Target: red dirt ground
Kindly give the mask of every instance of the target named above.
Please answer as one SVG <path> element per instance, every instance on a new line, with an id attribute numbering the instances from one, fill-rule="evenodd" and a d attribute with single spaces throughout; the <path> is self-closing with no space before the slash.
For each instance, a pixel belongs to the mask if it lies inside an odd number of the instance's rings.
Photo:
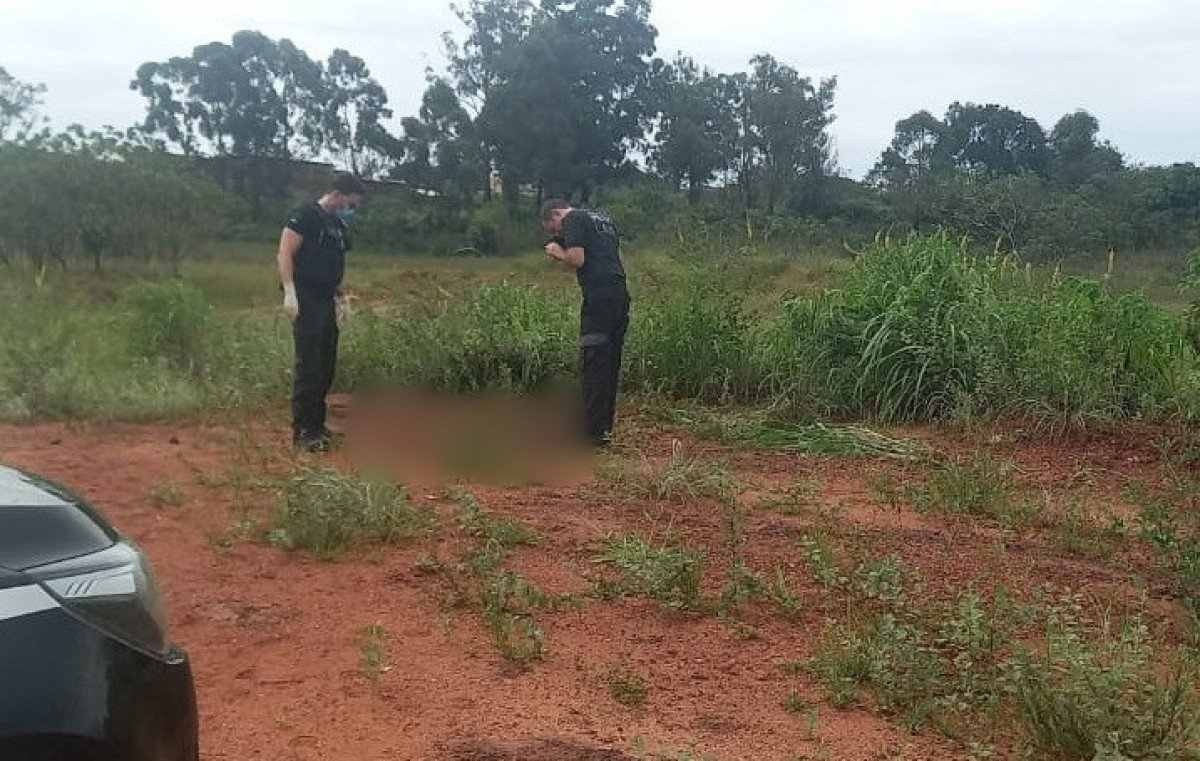
<path id="1" fill-rule="evenodd" d="M 821 519 L 857 558 L 895 554 L 918 572 L 930 597 L 1004 584 L 1020 594 L 1049 585 L 1130 606 L 1148 586 L 1152 605 L 1171 621 L 1171 604 L 1155 585 L 1153 562 L 1128 550 L 1103 559 L 1068 555 L 1041 532 L 1007 533 L 976 521 L 943 518 L 880 505 L 870 487 L 882 472 L 908 479 L 911 468 L 893 462 L 724 451 L 712 444 L 692 443 L 727 458 L 749 490 L 743 502 L 801 478 L 817 484 L 816 503 L 838 506 L 824 518 L 753 509 L 746 525 L 745 560 L 764 576 L 784 568 L 804 606 L 798 620 L 785 620 L 763 605 L 750 605 L 738 627 L 712 616 L 674 613 L 649 600 L 589 601 L 538 617 L 547 641 L 547 657 L 524 671 L 505 665 L 475 611 L 446 608 L 440 581 L 419 571 L 422 557 L 453 559 L 457 550 L 450 507 L 435 488 L 412 488 L 414 500 L 430 500 L 446 517 L 438 537 L 401 548 L 367 549 L 336 562 L 321 562 L 238 535 L 241 518 L 270 516 L 276 497 L 253 479 L 289 462 L 282 428 L 260 422 L 235 428 L 192 425 L 68 425 L 0 426 L 0 461 L 38 472 L 80 491 L 149 552 L 168 600 L 175 640 L 188 649 L 196 671 L 205 761 L 395 760 L 616 761 L 643 758 L 711 758 L 731 761 L 967 759 L 963 748 L 930 732 L 915 735 L 867 710 L 834 710 L 812 677 L 789 675 L 780 666 L 813 655 L 825 625 L 843 612 L 809 574 L 796 539 Z M 478 488 L 473 491 L 487 510 L 516 517 L 536 528 L 542 542 L 515 552 L 508 564 L 552 593 L 587 592 L 599 572 L 593 559 L 598 540 L 615 531 L 661 535 L 670 527 L 690 545 L 708 548 L 713 569 L 728 552 L 720 509 L 709 503 L 676 504 L 630 500 L 595 484 L 562 488 Z M 1126 481 L 1159 479 L 1153 448 L 1144 439 L 1095 439 L 1068 445 L 1024 444 L 997 438 L 982 445 L 1018 464 L 1022 483 L 1053 495 L 1072 484 L 1115 512 L 1131 509 L 1118 496 Z M 616 667 L 638 672 L 650 686 L 646 706 L 628 709 L 610 698 L 604 676 Z M 371 623 L 386 629 L 388 668 L 377 680 L 368 679 L 360 666 L 359 633 Z M 971 451 L 981 445 L 970 436 L 908 431 L 947 451 Z M 670 435 L 636 428 L 636 445 L 649 458 L 670 452 Z M 784 700 L 792 690 L 819 710 L 811 717 L 785 711 Z M 166 484 L 182 491 L 184 504 L 156 506 L 152 494 Z M 705 586 L 717 590 L 723 581 L 715 571 Z"/>

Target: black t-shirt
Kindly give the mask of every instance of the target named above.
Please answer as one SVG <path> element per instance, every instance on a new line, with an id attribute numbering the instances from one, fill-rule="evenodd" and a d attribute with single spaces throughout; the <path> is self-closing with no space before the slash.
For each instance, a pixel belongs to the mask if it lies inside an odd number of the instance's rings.
<path id="1" fill-rule="evenodd" d="M 619 235 L 615 225 L 609 217 L 601 213 L 583 209 L 574 209 L 564 217 L 561 233 L 565 249 L 580 247 L 585 251 L 584 265 L 576 271 L 578 281 L 585 295 L 597 294 L 612 291 L 625 291 L 626 278 L 619 252 Z"/>
<path id="2" fill-rule="evenodd" d="M 297 288 L 318 296 L 332 297 L 343 278 L 345 266 L 345 253 L 350 250 L 350 243 L 344 223 L 334 215 L 328 213 L 314 202 L 296 209 L 288 215 L 286 226 L 304 239 L 295 259 L 294 277 Z"/>

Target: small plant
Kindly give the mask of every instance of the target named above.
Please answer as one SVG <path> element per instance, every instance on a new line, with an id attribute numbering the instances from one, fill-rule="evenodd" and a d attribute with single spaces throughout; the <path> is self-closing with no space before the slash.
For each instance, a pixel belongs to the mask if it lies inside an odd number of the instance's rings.
<path id="1" fill-rule="evenodd" d="M 543 592 L 520 576 L 510 571 L 492 574 L 483 585 L 481 602 L 485 621 L 496 645 L 503 656 L 511 662 L 521 664 L 541 659 L 545 651 L 545 637 L 534 616 L 534 610 L 545 605 L 548 599 Z"/>
<path id="2" fill-rule="evenodd" d="M 1097 516 L 1080 499 L 1072 499 L 1067 505 L 1058 524 L 1058 544 L 1066 551 L 1075 554 L 1092 557 L 1104 557 L 1112 553 L 1115 543 L 1124 538 L 1126 533 L 1123 521 L 1119 518 Z"/>
<path id="3" fill-rule="evenodd" d="M 476 572 L 481 574 L 496 570 L 510 551 L 517 546 L 536 545 L 539 536 L 531 528 L 515 518 L 498 517 L 484 510 L 474 495 L 466 491 L 458 491 L 453 496 L 462 509 L 460 524 L 465 533 L 479 541 L 481 546 L 469 559 Z"/>
<path id="4" fill-rule="evenodd" d="M 884 613 L 860 633 L 848 631 L 826 641 L 814 661 L 814 669 L 829 691 L 835 706 L 847 706 L 856 700 L 859 689 L 869 686 L 883 712 L 899 714 L 906 726 L 914 730 L 924 724 L 935 711 L 945 673 L 945 666 L 929 641 L 928 636 L 918 627 L 890 613 Z"/>
<path id="5" fill-rule="evenodd" d="M 765 592 L 763 583 L 759 577 L 745 565 L 743 560 L 739 559 L 734 561 L 729 571 L 728 580 L 721 596 L 720 607 L 721 611 L 730 611 L 735 610 L 748 601 L 762 597 Z"/>
<path id="6" fill-rule="evenodd" d="M 1011 467 L 984 456 L 980 456 L 970 461 L 948 461 L 935 469 L 924 486 L 914 491 L 913 500 L 918 510 L 987 517 L 1013 528 L 1024 526 L 1036 514 L 1032 503 L 1015 499 Z"/>
<path id="7" fill-rule="evenodd" d="M 853 578 L 856 589 L 867 598 L 874 599 L 893 604 L 901 602 L 904 596 L 904 580 L 905 572 L 898 558 L 890 556 L 860 566 L 855 570 Z"/>
<path id="8" fill-rule="evenodd" d="M 820 486 L 813 479 L 804 479 L 791 484 L 781 492 L 777 492 L 761 500 L 758 506 L 760 509 L 776 511 L 789 516 L 800 515 L 815 504 L 820 493 Z"/>
<path id="9" fill-rule="evenodd" d="M 648 682 L 640 675 L 624 668 L 614 668 L 608 674 L 605 679 L 610 696 L 619 704 L 632 708 L 640 707 L 646 703 L 649 691 Z"/>
<path id="10" fill-rule="evenodd" d="M 882 711 L 900 716 L 907 727 L 913 730 L 932 720 L 948 733 L 954 719 L 968 720 L 977 709 L 994 708 L 1007 692 L 1006 670 L 1001 655 L 1016 617 L 1005 593 L 999 591 L 990 607 L 972 592 L 962 596 L 949 611 L 916 614 L 912 611 L 885 612 L 861 624 L 829 631 L 810 666 L 829 692 L 831 699 L 839 708 L 856 702 L 861 692 L 868 689 Z"/>
<path id="11" fill-rule="evenodd" d="M 780 666 L 784 674 L 791 676 L 798 676 L 807 672 L 810 666 L 804 661 L 795 660 L 785 662 Z"/>
<path id="12" fill-rule="evenodd" d="M 828 691 L 830 699 L 835 707 L 844 708 L 856 703 L 861 685 L 869 678 L 871 665 L 869 661 L 866 642 L 857 632 L 850 630 L 827 632 L 824 640 L 809 666 Z"/>
<path id="13" fill-rule="evenodd" d="M 412 505 L 403 491 L 394 484 L 379 480 L 366 480 L 327 468 L 302 468 L 286 482 L 281 508 L 269 537 L 271 542 L 290 549 L 305 549 L 324 559 L 334 559 L 356 543 L 395 544 L 428 533 L 434 528 L 435 519 L 432 513 Z"/>
<path id="14" fill-rule="evenodd" d="M 623 574 L 622 591 L 645 595 L 675 609 L 694 610 L 701 606 L 700 581 L 703 570 L 703 557 L 699 553 L 675 546 L 655 547 L 640 537 L 627 535 L 609 539 L 600 560 L 616 567 Z"/>
<path id="15" fill-rule="evenodd" d="M 905 498 L 904 489 L 895 476 L 890 473 L 884 473 L 877 476 L 870 478 L 868 482 L 872 495 L 876 500 L 885 504 L 894 512 L 899 512 Z"/>
<path id="16" fill-rule="evenodd" d="M 1180 526 L 1180 510 L 1166 500 L 1151 501 L 1144 507 L 1139 519 L 1142 537 L 1158 551 L 1161 561 L 1176 578 L 1177 593 L 1183 600 L 1193 617 L 1200 615 L 1200 530 L 1190 530 Z"/>
<path id="17" fill-rule="evenodd" d="M 149 493 L 149 498 L 152 505 L 159 509 L 167 507 L 178 507 L 183 505 L 185 501 L 185 496 L 181 488 L 175 483 L 167 482 L 154 486 Z"/>
<path id="18" fill-rule="evenodd" d="M 1008 643 L 1008 638 L 1017 621 L 1016 611 L 1008 600 L 1007 594 L 1001 589 L 996 594 L 992 606 L 988 607 L 977 593 L 969 592 L 962 594 L 937 628 L 935 644 L 948 661 L 946 685 L 938 700 L 940 707 L 947 711 L 964 714 L 975 708 L 996 706 L 1007 686 L 1005 670 L 999 663 L 1000 649 Z"/>
<path id="19" fill-rule="evenodd" d="M 1175 507 L 1168 500 L 1147 500 L 1144 504 L 1138 520 L 1141 535 L 1143 539 L 1149 542 L 1157 549 L 1161 551 L 1169 551 L 1175 548 L 1179 543 L 1178 517 Z"/>
<path id="20" fill-rule="evenodd" d="M 785 616 L 794 617 L 800 613 L 800 600 L 792 588 L 782 567 L 777 567 L 775 576 L 767 586 L 766 595 L 769 600 L 778 607 Z"/>
<path id="21" fill-rule="evenodd" d="M 364 675 L 373 682 L 377 682 L 383 674 L 391 668 L 387 665 L 386 642 L 389 634 L 381 624 L 373 624 L 365 627 L 361 630 L 358 640 L 360 655 L 360 666 Z"/>
<path id="22" fill-rule="evenodd" d="M 843 575 L 835 560 L 833 550 L 827 537 L 821 534 L 803 536 L 800 543 L 804 550 L 809 564 L 817 580 L 829 590 L 845 584 L 847 580 Z"/>
<path id="23" fill-rule="evenodd" d="M 738 492 L 738 484 L 733 475 L 723 464 L 687 454 L 680 442 L 676 440 L 672 447 L 672 453 L 665 463 L 651 468 L 644 476 L 643 489 L 651 497 L 655 499 L 678 502 L 692 501 L 705 498 L 711 498 L 728 504 L 733 502 Z"/>
<path id="24" fill-rule="evenodd" d="M 1095 643 L 1088 641 L 1073 609 L 1066 607 L 1051 611 L 1047 624 L 1045 654 L 1025 654 L 1018 659 L 1016 689 L 1022 715 L 1034 744 L 1043 752 L 1074 761 L 1091 761 L 1095 759 L 1200 759 L 1200 704 L 1197 700 L 1195 667 L 1180 661 L 1169 670 L 1159 669 L 1146 626 L 1138 617 L 1117 628 L 1105 621 Z"/>

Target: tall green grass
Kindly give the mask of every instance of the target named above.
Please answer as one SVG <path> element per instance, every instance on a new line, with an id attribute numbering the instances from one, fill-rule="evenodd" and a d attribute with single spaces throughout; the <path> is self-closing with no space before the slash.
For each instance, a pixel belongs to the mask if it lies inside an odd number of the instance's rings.
<path id="1" fill-rule="evenodd" d="M 779 318 L 762 332 L 755 358 L 770 379 L 771 396 L 831 414 L 905 421 L 998 415 L 1024 416 L 1056 428 L 1085 426 L 1095 422 L 1137 418 L 1194 417 L 1200 409 L 1200 381 L 1195 354 L 1178 319 L 1139 294 L 1115 295 L 1096 282 L 1035 273 L 1008 257 L 977 257 L 946 236 L 880 241 L 859 256 L 842 287 L 815 298 L 786 301 Z"/>
<path id="2" fill-rule="evenodd" d="M 538 290 L 504 282 L 485 286 L 421 315 L 367 312 L 357 317 L 345 330 L 340 378 L 347 388 L 388 382 L 424 386 L 455 392 L 473 392 L 496 389 L 525 392 L 539 388 L 557 377 L 573 372 L 576 329 L 568 302 Z"/>
<path id="3" fill-rule="evenodd" d="M 1027 418 L 1056 431 L 1128 419 L 1193 420 L 1200 416 L 1200 364 L 1180 318 L 1137 294 L 1118 295 L 1099 283 L 1027 269 L 1011 258 L 972 256 L 958 240 L 935 236 L 878 241 L 854 259 L 836 287 L 813 296 L 769 300 L 783 267 L 779 262 L 680 260 L 665 268 L 657 259 L 643 266 L 644 282 L 633 279 L 633 318 L 625 355 L 624 388 L 684 399 L 769 405 L 781 416 L 920 421 L 1009 416 Z M 254 408 L 287 397 L 292 358 L 290 327 L 276 308 L 212 308 L 216 275 L 208 268 L 201 289 L 191 280 L 138 284 L 107 299 L 85 300 L 77 288 L 61 294 L 15 282 L 0 294 L 0 416 L 8 420 L 59 417 L 132 418 L 166 417 L 215 408 Z M 466 393 L 497 388 L 525 393 L 576 373 L 577 302 L 569 284 L 548 288 L 532 273 L 515 266 L 511 279 L 483 282 L 466 271 L 422 275 L 420 293 L 390 299 L 384 285 L 344 328 L 337 386 L 345 391 L 392 383 Z"/>

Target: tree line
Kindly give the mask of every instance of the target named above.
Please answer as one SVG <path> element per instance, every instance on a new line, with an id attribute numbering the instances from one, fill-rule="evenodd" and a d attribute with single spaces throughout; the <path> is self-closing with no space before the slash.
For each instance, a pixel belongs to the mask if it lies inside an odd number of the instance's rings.
<path id="1" fill-rule="evenodd" d="M 838 79 L 812 79 L 767 52 L 753 56 L 744 71 L 714 72 L 681 52 L 669 60 L 657 55 L 657 31 L 650 22 L 650 0 L 468 0 L 454 7 L 462 29 L 445 35 L 446 67 L 429 73 L 420 108 L 393 128 L 388 96 L 364 60 L 341 48 L 319 61 L 291 42 L 248 30 L 192 49 L 191 53 L 139 66 L 129 86 L 146 100 L 145 118 L 127 130 L 103 135 L 121 151 L 171 152 L 190 156 L 328 160 L 366 177 L 398 180 L 430 199 L 436 212 L 424 227 L 494 226 L 495 177 L 509 216 L 551 194 L 620 205 L 632 192 L 651 197 L 674 218 L 739 228 L 760 241 L 804 218 L 834 237 L 892 229 L 951 228 L 1004 248 L 1049 257 L 1108 248 L 1188 247 L 1200 237 L 1200 171 L 1192 164 L 1157 167 L 1130 166 L 1116 147 L 1101 139 L 1098 119 L 1082 110 L 1064 115 L 1048 132 L 1034 119 L 1005 105 L 954 102 L 940 118 L 925 110 L 900 120 L 870 174 L 860 183 L 841 176 L 831 134 Z M 53 133 L 37 118 L 41 88 L 0 72 L 0 140 L 53 151 L 78 151 L 80 129 L 74 141 Z M 377 215 L 398 225 L 409 212 Z"/>

